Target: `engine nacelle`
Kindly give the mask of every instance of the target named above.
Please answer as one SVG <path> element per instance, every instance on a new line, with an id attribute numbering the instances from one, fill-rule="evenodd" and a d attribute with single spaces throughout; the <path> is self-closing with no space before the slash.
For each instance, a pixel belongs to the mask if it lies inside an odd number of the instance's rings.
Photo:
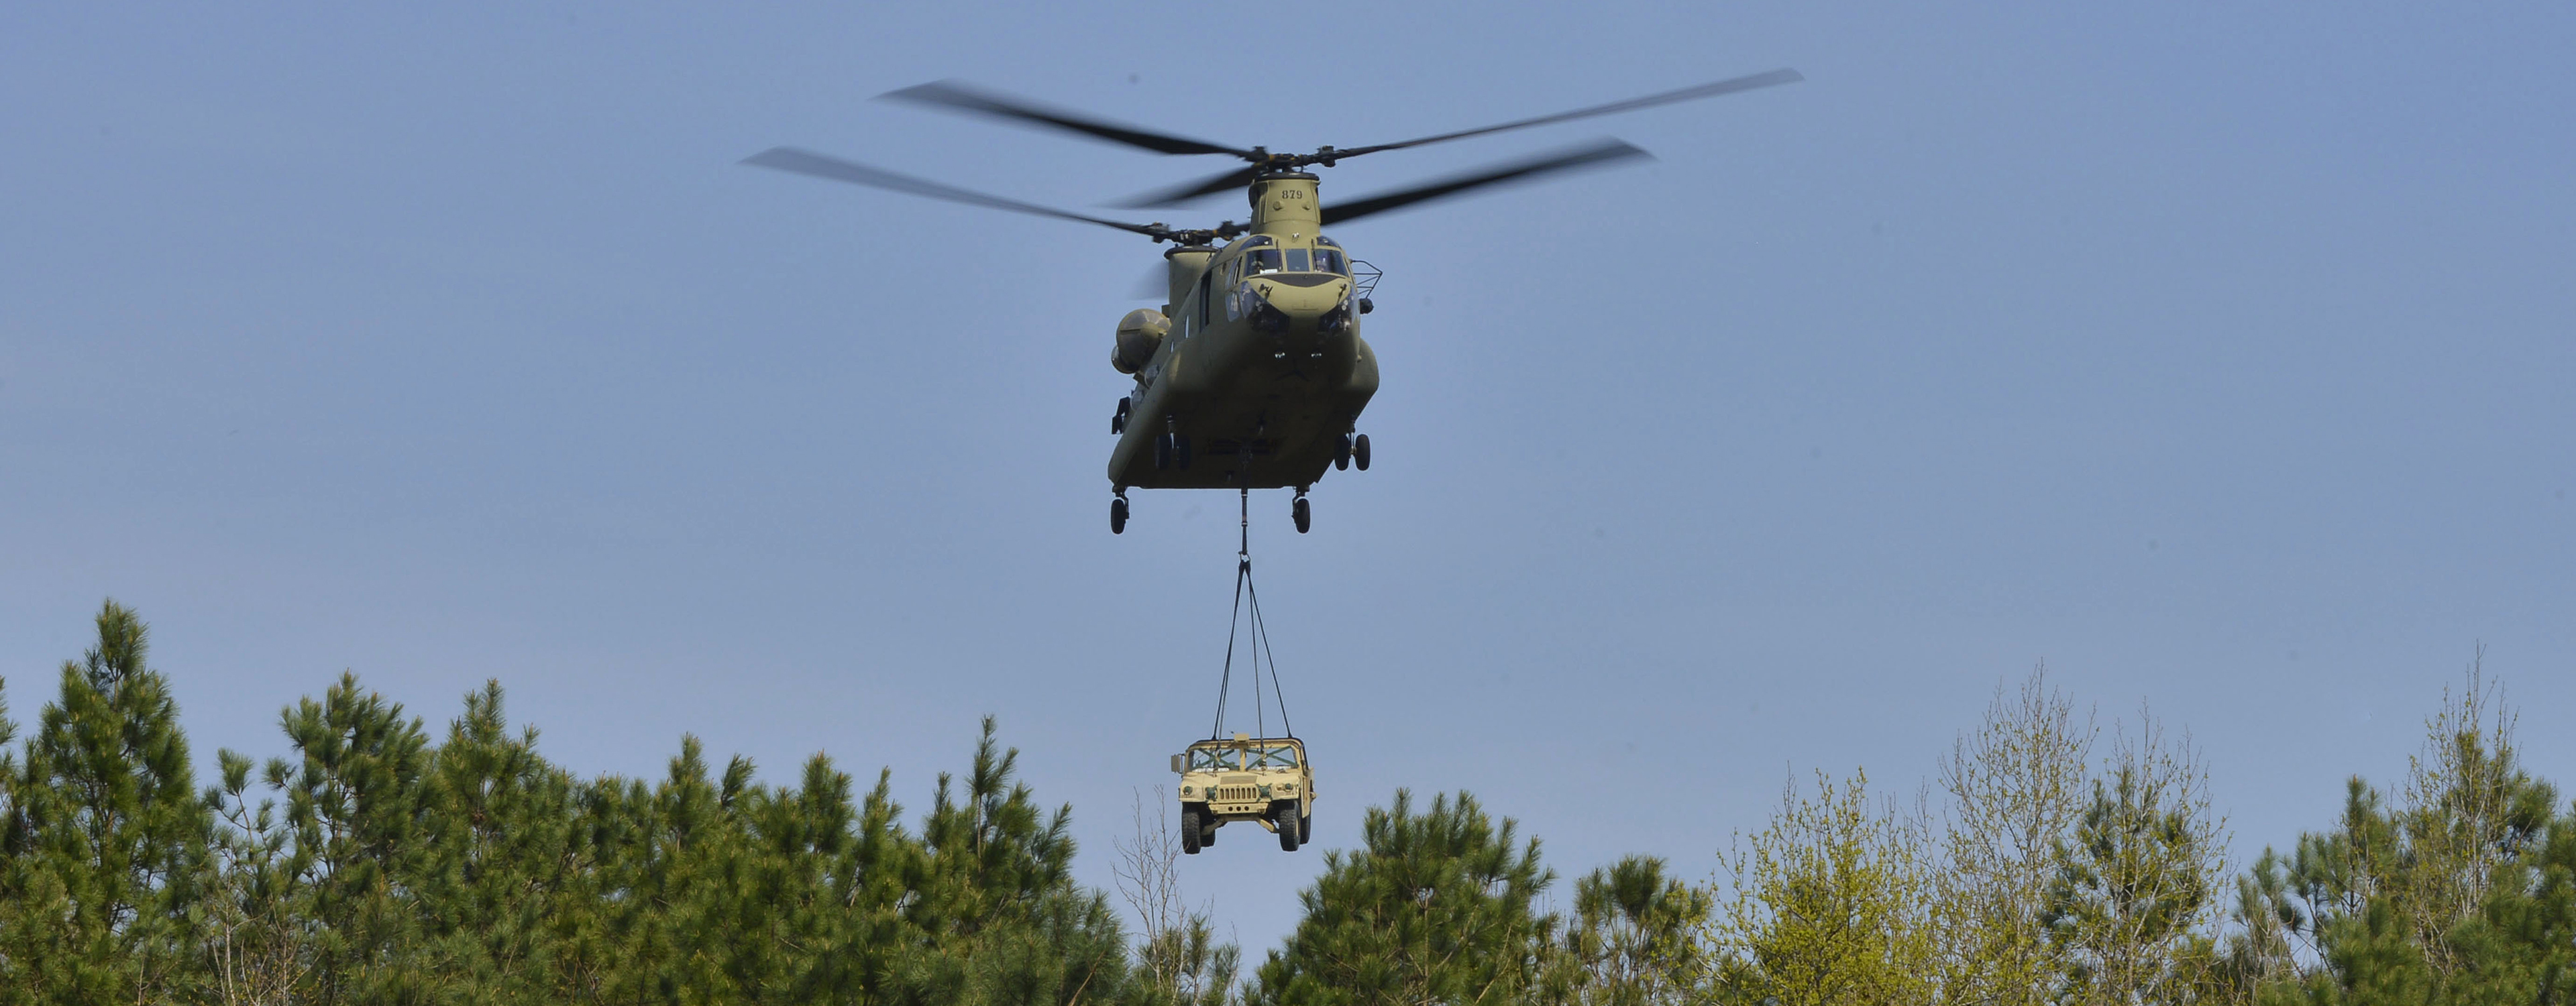
<path id="1" fill-rule="evenodd" d="M 1111 362 L 1121 374 L 1133 374 L 1149 362 L 1162 343 L 1170 328 L 1169 319 L 1160 312 L 1149 308 L 1142 308 L 1129 312 L 1118 324 Z"/>

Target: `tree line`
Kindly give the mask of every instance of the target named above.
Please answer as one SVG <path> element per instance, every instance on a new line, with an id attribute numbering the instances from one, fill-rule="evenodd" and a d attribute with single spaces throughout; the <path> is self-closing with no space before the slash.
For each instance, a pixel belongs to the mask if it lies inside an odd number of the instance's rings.
<path id="1" fill-rule="evenodd" d="M 1957 739 L 1920 790 L 1893 800 L 1860 771 L 1794 782 L 1765 826 L 1736 837 L 1717 876 L 1685 879 L 1654 855 L 1631 855 L 1562 884 L 1535 839 L 1464 792 L 1420 798 L 1403 791 L 1366 813 L 1360 847 L 1326 853 L 1291 934 L 1252 965 L 1183 894 L 1174 828 L 1139 801 L 1133 838 L 1114 843 L 1114 893 L 1075 883 L 1069 806 L 1040 803 L 987 719 L 962 775 L 941 774 L 919 814 L 900 806 L 884 770 L 866 790 L 824 756 L 806 761 L 793 784 L 762 783 L 744 758 L 717 765 L 688 737 L 660 779 L 581 778 L 538 755 L 535 729 L 509 723 L 497 683 L 473 693 L 441 732 L 347 675 L 281 713 L 286 753 L 263 761 L 224 750 L 201 788 L 165 677 L 147 665 L 147 629 L 135 613 L 110 601 L 96 617 L 97 645 L 61 668 L 59 694 L 20 732 L 0 702 L 0 1003 L 326 1003 L 1601 1004 L 2174 1004 L 2555 1003 L 2576 1001 L 2576 815 L 2516 760 L 2513 713 L 2474 670 L 2427 722 L 2427 742 L 2393 790 L 2351 780 L 2340 820 L 2238 865 L 2197 750 L 2144 713 L 2103 728 L 2035 672 Z"/>

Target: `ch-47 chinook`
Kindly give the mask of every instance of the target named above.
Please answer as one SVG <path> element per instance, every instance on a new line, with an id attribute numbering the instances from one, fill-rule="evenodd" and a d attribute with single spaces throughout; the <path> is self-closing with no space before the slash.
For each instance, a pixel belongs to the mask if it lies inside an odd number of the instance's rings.
<path id="1" fill-rule="evenodd" d="M 1123 532 L 1128 516 L 1127 490 L 1177 488 L 1296 489 L 1291 515 L 1299 533 L 1311 526 L 1307 491 L 1330 469 L 1370 467 L 1369 438 L 1355 431 L 1359 416 L 1379 387 L 1377 357 L 1359 333 L 1377 274 L 1323 232 L 1329 226 L 1485 187 L 1646 156 L 1625 142 L 1605 140 L 1350 202 L 1325 205 L 1313 169 L 1349 158 L 1788 83 L 1803 79 L 1795 70 L 1781 69 L 1586 108 L 1385 144 L 1294 153 L 1234 147 L 1149 131 L 945 81 L 889 92 L 887 98 L 1067 131 L 1168 155 L 1225 155 L 1248 162 L 1243 168 L 1149 193 L 1120 205 L 1132 208 L 1170 206 L 1233 189 L 1246 192 L 1250 221 L 1193 229 L 1101 218 L 980 193 L 786 146 L 746 158 L 748 164 L 971 205 L 1100 225 L 1167 242 L 1163 307 L 1131 311 L 1118 325 L 1111 364 L 1136 382 L 1114 411 L 1110 429 L 1120 437 L 1109 462 L 1112 532 Z"/>

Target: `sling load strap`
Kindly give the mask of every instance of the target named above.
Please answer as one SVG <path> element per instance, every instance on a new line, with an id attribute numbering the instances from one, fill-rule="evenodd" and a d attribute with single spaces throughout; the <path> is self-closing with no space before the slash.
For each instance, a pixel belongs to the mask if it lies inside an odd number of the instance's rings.
<path id="1" fill-rule="evenodd" d="M 1277 676 L 1275 655 L 1271 647 L 1271 638 L 1258 605 L 1257 587 L 1250 582 L 1248 564 L 1244 574 L 1248 617 L 1254 641 L 1261 651 L 1261 665 L 1255 666 L 1254 681 L 1257 700 L 1258 696 L 1260 666 L 1265 665 L 1269 668 L 1274 699 L 1282 717 L 1284 735 L 1292 739 L 1296 736 L 1290 723 L 1282 689 Z"/>
<path id="2" fill-rule="evenodd" d="M 1258 606 L 1257 589 L 1251 581 L 1251 561 L 1248 554 L 1248 489 L 1240 490 L 1242 501 L 1242 540 L 1238 555 L 1238 572 L 1223 674 L 1210 739 L 1223 739 L 1225 715 L 1231 691 L 1231 668 L 1239 633 L 1248 628 L 1243 639 L 1256 703 L 1256 729 L 1266 736 L 1266 716 L 1261 693 L 1261 670 L 1264 663 L 1269 664 L 1271 692 L 1281 711 L 1284 733 L 1291 738 L 1295 736 L 1290 725 L 1268 632 Z"/>

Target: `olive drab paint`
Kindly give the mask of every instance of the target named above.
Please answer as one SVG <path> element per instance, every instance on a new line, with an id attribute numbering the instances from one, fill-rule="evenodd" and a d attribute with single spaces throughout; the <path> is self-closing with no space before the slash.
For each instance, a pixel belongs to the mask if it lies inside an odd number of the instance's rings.
<path id="1" fill-rule="evenodd" d="M 946 80 L 900 89 L 879 97 L 1090 137 L 1164 155 L 1218 155 L 1245 162 L 1242 167 L 1145 195 L 1127 206 L 1170 206 L 1240 188 L 1249 202 L 1251 221 L 1198 229 L 1116 220 L 990 195 L 792 147 L 776 147 L 744 159 L 746 164 L 963 204 L 1112 228 L 1176 246 L 1166 251 L 1166 298 L 1159 311 L 1132 311 L 1117 324 L 1110 363 L 1135 384 L 1118 405 L 1110 426 L 1119 438 L 1105 472 L 1112 488 L 1111 530 L 1124 530 L 1130 488 L 1297 489 L 1292 514 L 1301 533 L 1310 523 L 1306 491 L 1329 470 L 1369 468 L 1369 440 L 1356 432 L 1356 421 L 1379 388 L 1378 360 L 1359 332 L 1377 272 L 1355 277 L 1348 255 L 1323 233 L 1326 227 L 1488 187 L 1649 157 L 1643 150 L 1610 138 L 1327 208 L 1311 167 L 1328 168 L 1350 158 L 1771 87 L 1804 79 L 1797 71 L 1782 68 L 1547 115 L 1361 147 L 1320 146 L 1310 153 L 1237 146 L 1167 134 Z"/>
<path id="2" fill-rule="evenodd" d="M 1379 385 L 1375 354 L 1361 337 L 1354 283 L 1338 245 L 1322 234 L 1316 176 L 1285 172 L 1259 179 L 1250 190 L 1255 212 L 1248 233 L 1220 248 L 1186 247 L 1166 251 L 1170 299 L 1162 311 L 1168 327 L 1152 357 L 1136 367 L 1131 411 L 1106 473 L 1116 494 L 1132 488 L 1307 489 L 1324 475 Z M 1298 255 L 1309 267 L 1297 272 L 1247 270 L 1246 261 L 1255 249 Z M 1339 273 L 1314 269 L 1318 249 L 1335 253 L 1341 263 Z M 1156 445 L 1162 437 L 1185 438 L 1190 448 L 1178 457 Z M 1122 321 L 1120 345 L 1135 343 Z"/>

